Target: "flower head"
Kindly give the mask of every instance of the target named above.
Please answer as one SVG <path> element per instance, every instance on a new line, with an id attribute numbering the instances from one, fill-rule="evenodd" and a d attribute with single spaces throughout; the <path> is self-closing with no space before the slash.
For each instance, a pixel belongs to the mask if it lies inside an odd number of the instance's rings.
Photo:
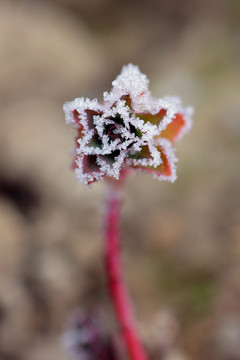
<path id="1" fill-rule="evenodd" d="M 79 181 L 87 185 L 107 177 L 118 179 L 124 170 L 131 168 L 151 173 L 154 177 L 160 180 L 169 180 L 173 182 L 176 178 L 176 159 L 173 145 L 191 128 L 191 116 L 193 111 L 191 107 L 183 108 L 180 99 L 176 97 L 153 98 L 148 88 L 149 81 L 145 75 L 141 73 L 137 66 L 130 64 L 123 67 L 121 74 L 112 82 L 112 89 L 110 93 L 103 93 L 104 102 L 100 103 L 96 100 L 77 98 L 73 101 L 65 103 L 63 108 L 66 116 L 66 121 L 76 129 L 77 135 L 75 139 L 74 158 L 73 166 Z"/>

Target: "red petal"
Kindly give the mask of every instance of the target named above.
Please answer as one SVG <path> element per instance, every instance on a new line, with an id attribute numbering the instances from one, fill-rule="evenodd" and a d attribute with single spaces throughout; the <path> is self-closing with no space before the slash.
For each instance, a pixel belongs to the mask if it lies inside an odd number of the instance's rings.
<path id="1" fill-rule="evenodd" d="M 160 137 L 166 138 L 172 142 L 173 143 L 175 142 L 181 133 L 186 124 L 183 114 L 177 113 L 170 124 L 166 127 L 166 129 L 162 131 Z"/>
<path id="2" fill-rule="evenodd" d="M 71 170 L 73 170 L 74 171 L 77 167 L 76 161 L 77 159 L 77 154 L 75 154 L 74 158 L 71 164 Z"/>
<path id="3" fill-rule="evenodd" d="M 120 99 L 125 101 L 125 105 L 128 106 L 131 110 L 132 108 L 132 101 L 130 95 L 125 95 L 120 98 Z"/>
<path id="4" fill-rule="evenodd" d="M 83 158 L 82 164 L 83 166 L 83 173 L 87 173 L 98 172 L 100 171 L 99 166 L 97 163 L 97 156 L 95 155 L 85 155 Z"/>
<path id="5" fill-rule="evenodd" d="M 129 155 L 129 158 L 132 159 L 140 160 L 143 159 L 152 159 L 152 155 L 149 149 L 148 145 L 146 145 L 141 148 L 141 151 L 138 152 L 133 154 L 134 155 Z"/>
<path id="6" fill-rule="evenodd" d="M 79 144 L 77 140 L 81 138 L 82 138 L 83 134 L 82 132 L 83 128 L 81 124 L 80 125 L 79 129 L 78 127 L 77 130 L 77 135 L 74 139 L 74 144 L 75 146 L 73 150 L 73 154 L 74 158 L 71 165 L 71 169 L 74 170 L 75 170 L 77 166 L 76 163 L 77 155 L 76 150 L 79 146 Z"/>
<path id="7" fill-rule="evenodd" d="M 87 109 L 88 110 L 85 110 L 87 117 L 87 122 L 89 130 L 92 129 L 96 128 L 95 127 L 93 120 L 93 117 L 96 115 L 100 115 L 101 117 L 102 113 L 102 112 L 99 111 L 99 112 Z"/>
<path id="8" fill-rule="evenodd" d="M 97 156 L 95 155 L 84 155 L 83 159 L 82 160 L 82 170 L 83 174 L 88 175 L 89 173 L 91 180 L 88 180 L 87 183 L 89 185 L 94 182 L 100 179 L 99 178 L 98 176 L 95 176 L 101 172 L 101 171 L 98 164 L 97 163 Z"/>
<path id="9" fill-rule="evenodd" d="M 72 112 L 75 123 L 81 127 L 83 126 L 80 124 L 80 120 L 79 115 L 80 115 L 76 109 L 74 110 L 72 111 L 74 112 Z"/>
<path id="10" fill-rule="evenodd" d="M 170 155 L 169 157 L 165 148 L 161 146 L 157 146 L 157 148 L 161 155 L 162 162 L 158 167 L 150 166 L 142 166 L 138 165 L 136 166 L 132 165 L 133 168 L 142 170 L 142 171 L 150 173 L 155 175 L 159 178 L 164 177 L 169 178 L 169 179 L 175 175 L 175 170 L 173 157 L 172 159 Z"/>

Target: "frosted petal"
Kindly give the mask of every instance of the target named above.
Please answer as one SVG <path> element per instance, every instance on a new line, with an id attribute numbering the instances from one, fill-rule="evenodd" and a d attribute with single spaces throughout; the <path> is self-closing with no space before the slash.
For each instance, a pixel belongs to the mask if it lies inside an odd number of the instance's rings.
<path id="1" fill-rule="evenodd" d="M 78 129 L 74 154 L 77 154 L 75 169 L 77 179 L 87 185 L 95 181 L 101 180 L 106 176 L 118 179 L 123 168 L 132 167 L 136 169 L 144 169 L 158 179 L 174 181 L 176 177 L 176 161 L 175 152 L 172 143 L 181 138 L 191 127 L 193 110 L 191 107 L 183 108 L 181 101 L 178 97 L 153 98 L 148 88 L 149 81 L 146 75 L 142 74 L 137 66 L 130 64 L 123 67 L 122 71 L 112 83 L 112 90 L 103 94 L 104 101 L 101 105 L 96 99 L 77 98 L 71 102 L 65 103 L 63 107 L 67 123 Z"/>

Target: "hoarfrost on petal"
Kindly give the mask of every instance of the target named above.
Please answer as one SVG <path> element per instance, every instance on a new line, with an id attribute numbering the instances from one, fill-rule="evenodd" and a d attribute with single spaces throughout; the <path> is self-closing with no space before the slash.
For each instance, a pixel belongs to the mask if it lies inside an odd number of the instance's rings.
<path id="1" fill-rule="evenodd" d="M 123 168 L 127 167 L 140 168 L 152 173 L 154 177 L 160 180 L 169 180 L 173 182 L 176 178 L 176 158 L 173 143 L 178 140 L 191 128 L 193 111 L 191 107 L 183 108 L 180 98 L 167 96 L 159 99 L 153 98 L 148 88 L 149 81 L 146 75 L 142 74 L 137 66 L 128 63 L 112 83 L 112 91 L 103 93 L 104 103 L 99 103 L 97 99 L 79 98 L 64 104 L 63 108 L 67 123 L 72 125 L 78 131 L 75 151 L 76 157 L 76 170 L 77 179 L 87 185 L 95 181 L 101 181 L 106 176 L 118 179 Z M 94 162 L 86 166 L 88 160 Z"/>

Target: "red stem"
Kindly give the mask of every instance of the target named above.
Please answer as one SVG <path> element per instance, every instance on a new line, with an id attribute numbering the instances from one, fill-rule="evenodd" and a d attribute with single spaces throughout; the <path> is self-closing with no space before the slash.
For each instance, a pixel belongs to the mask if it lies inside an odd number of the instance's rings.
<path id="1" fill-rule="evenodd" d="M 109 182 L 105 204 L 105 250 L 105 262 L 108 286 L 109 291 L 114 307 L 115 311 L 121 330 L 124 342 L 131 360 L 147 360 L 147 356 L 141 343 L 138 338 L 134 322 L 131 305 L 123 277 L 122 264 L 120 258 L 120 248 L 119 225 L 121 205 L 121 184 L 119 181 L 118 185 Z"/>

